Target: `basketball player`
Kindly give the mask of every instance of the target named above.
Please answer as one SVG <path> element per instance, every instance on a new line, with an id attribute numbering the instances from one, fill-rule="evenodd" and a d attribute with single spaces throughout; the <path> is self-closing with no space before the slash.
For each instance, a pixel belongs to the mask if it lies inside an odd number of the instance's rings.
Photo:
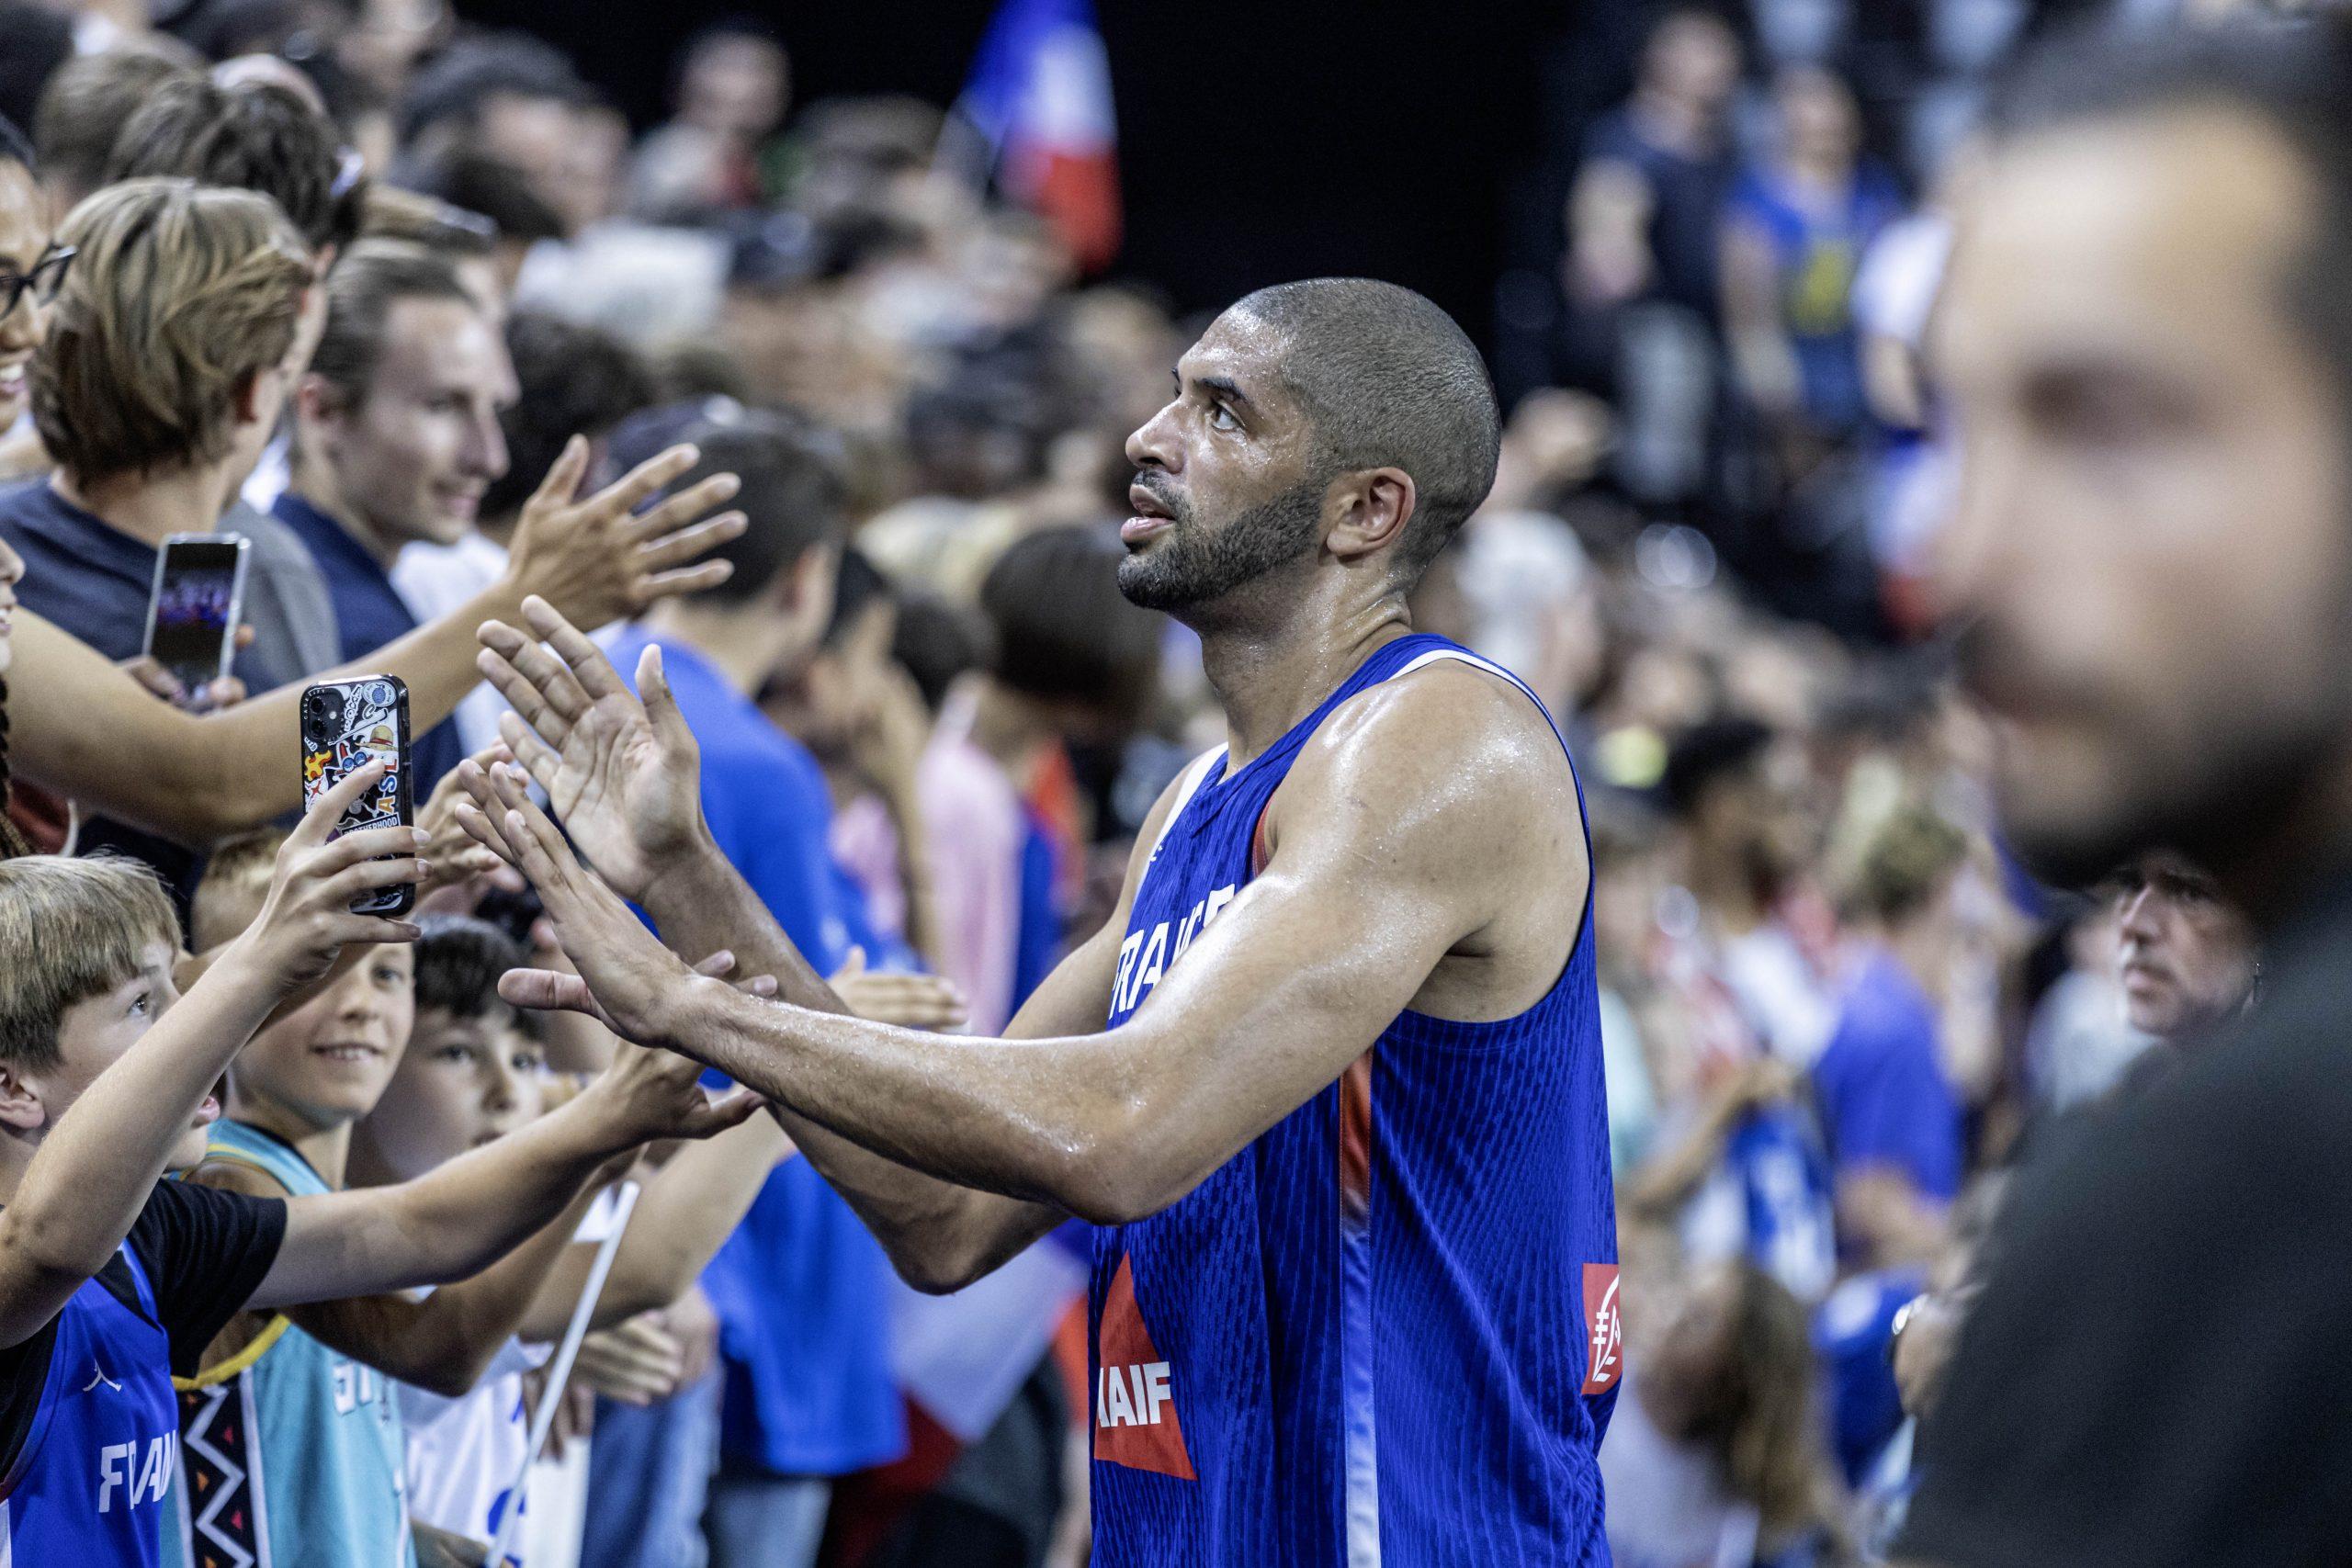
<path id="1" fill-rule="evenodd" d="M 628 1036 L 676 1044 L 771 1097 L 805 1153 L 858 1209 L 911 1281 L 945 1291 L 982 1275 L 1072 1213 L 1097 1224 L 1091 1284 L 1094 1561 L 1107 1565 L 1604 1563 L 1596 1454 L 1619 1381 L 1613 1229 L 1581 795 L 1557 730 L 1518 679 L 1408 624 L 1406 593 L 1492 481 L 1498 414 L 1477 354 L 1449 317 L 1411 291 L 1370 280 L 1318 280 L 1261 290 L 1227 310 L 1180 361 L 1174 398 L 1128 441 L 1137 476 L 1115 572 L 1127 596 L 1196 628 L 1230 738 L 1172 784 L 1138 838 L 1116 918 L 1057 968 L 1000 1040 L 948 1039 L 851 1021 L 710 851 L 695 807 L 695 750 L 650 649 L 639 670 L 642 708 L 576 630 L 535 608 L 529 631 L 486 625 L 484 668 L 520 708 L 508 738 L 603 880 L 585 873 L 511 769 L 472 773 L 475 831 L 534 878 L 584 981 L 509 978 L 517 1000 L 603 1010 Z M 774 970 L 791 1006 L 739 1007 L 707 990 L 644 931 L 616 894 L 642 902 L 670 944 L 727 940 L 746 964 Z"/>

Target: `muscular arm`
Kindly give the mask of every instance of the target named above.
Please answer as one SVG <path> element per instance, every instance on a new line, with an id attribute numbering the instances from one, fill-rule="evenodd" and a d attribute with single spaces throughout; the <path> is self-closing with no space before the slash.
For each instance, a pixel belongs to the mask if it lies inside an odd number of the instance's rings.
<path id="1" fill-rule="evenodd" d="M 872 1151 L 771 1096 L 770 1111 L 811 1165 L 839 1191 L 882 1244 L 903 1279 L 919 1290 L 937 1292 L 958 1288 L 995 1269 L 1065 1218 L 1062 1208 L 937 1179 Z M 648 890 L 647 904 L 668 947 L 683 955 L 703 943 L 731 947 L 743 972 L 775 976 L 779 1000 L 850 1021 L 839 999 L 794 946 L 757 896 L 710 846 Z M 1069 1034 L 1098 1027 L 1106 1019 L 1119 946 L 1138 867 L 1132 863 L 1118 909 L 1103 928 L 1058 964 L 1006 1028 L 1012 1039 Z M 1164 798 L 1152 814 L 1139 843 L 1148 845 L 1170 804 Z M 913 1035 L 949 1050 L 963 1043 L 936 1035 Z"/>
<path id="2" fill-rule="evenodd" d="M 1488 677 L 1442 668 L 1383 686 L 1346 705 L 1303 753 L 1272 804 L 1271 863 L 1202 934 L 1136 1013 L 1116 1031 L 1007 1040 L 946 1040 L 778 1002 L 737 1006 L 724 988 L 684 982 L 673 959 L 650 963 L 624 908 L 582 869 L 509 776 L 502 784 L 503 834 L 543 895 L 588 986 L 625 1024 L 719 1067 L 846 1141 L 945 1181 L 1112 1224 L 1163 1209 L 1341 1072 L 1408 1004 L 1440 993 L 1432 980 L 1450 953 L 1462 960 L 1442 993 L 1466 1017 L 1510 1016 L 1544 994 L 1574 941 L 1588 874 L 1570 778 L 1555 739 L 1524 698 Z"/>

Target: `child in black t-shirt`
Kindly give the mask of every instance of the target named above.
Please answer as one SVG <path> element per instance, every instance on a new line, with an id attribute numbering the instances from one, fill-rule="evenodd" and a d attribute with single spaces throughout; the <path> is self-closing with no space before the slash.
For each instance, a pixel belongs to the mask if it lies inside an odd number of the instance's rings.
<path id="1" fill-rule="evenodd" d="M 180 998 L 172 979 L 179 932 L 153 874 L 130 863 L 32 857 L 0 863 L 0 1561 L 154 1562 L 177 1453 L 172 1369 L 187 1369 L 235 1310 L 384 1292 L 468 1277 L 547 1224 L 611 1157 L 653 1138 L 705 1136 L 743 1120 L 756 1103 L 741 1094 L 712 1101 L 685 1060 L 636 1050 L 560 1112 L 411 1183 L 278 1202 L 158 1180 L 201 1157 L 205 1127 L 219 1112 L 209 1092 L 240 1047 L 275 1010 L 327 975 L 344 946 L 413 940 L 413 926 L 349 912 L 355 895 L 422 877 L 413 829 L 385 829 L 329 839 L 345 808 L 377 780 L 373 764 L 322 797 L 282 849 L 262 914 Z M 497 1206 L 471 1201 L 485 1189 L 510 1196 Z"/>

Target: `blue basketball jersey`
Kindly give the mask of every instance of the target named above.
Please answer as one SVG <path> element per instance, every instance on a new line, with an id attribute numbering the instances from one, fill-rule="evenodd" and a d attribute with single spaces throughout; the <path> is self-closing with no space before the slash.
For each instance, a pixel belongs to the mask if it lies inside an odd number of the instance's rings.
<path id="1" fill-rule="evenodd" d="M 164 1504 L 178 1467 L 176 1404 L 171 1388 L 169 1336 L 160 1325 L 153 1288 L 132 1248 L 120 1248 L 135 1286 L 136 1311 L 96 1278 L 83 1282 L 62 1312 L 39 1404 L 21 1450 L 0 1483 L 0 1568 L 53 1564 L 156 1568 L 164 1532 Z"/>
<path id="2" fill-rule="evenodd" d="M 1349 1070 L 1160 1214 L 1095 1233 L 1091 1286 L 1095 1562 L 1109 1568 L 1193 1568 L 1205 1564 L 1606 1564 L 1597 1456 L 1623 1367 L 1616 1326 L 1616 1247 L 1589 896 L 1572 953 L 1550 992 L 1516 1018 L 1474 1023 L 1402 1013 Z M 1514 677 L 1443 639 L 1423 634 L 1385 645 L 1279 743 L 1229 776 L 1218 752 L 1190 770 L 1137 888 L 1107 1022 L 1121 1024 L 1259 869 L 1264 809 L 1305 743 L 1334 708 L 1369 687 L 1440 660 L 1461 660 L 1534 694 Z"/>
<path id="3" fill-rule="evenodd" d="M 182 1382 L 179 1403 L 186 1498 L 169 1561 L 203 1568 L 415 1568 L 405 1495 L 405 1438 L 391 1379 L 324 1346 L 280 1314 L 238 1356 Z M 226 1118 L 213 1125 L 206 1158 L 232 1160 L 262 1169 L 295 1196 L 319 1195 L 332 1190 L 302 1157 L 278 1139 Z"/>

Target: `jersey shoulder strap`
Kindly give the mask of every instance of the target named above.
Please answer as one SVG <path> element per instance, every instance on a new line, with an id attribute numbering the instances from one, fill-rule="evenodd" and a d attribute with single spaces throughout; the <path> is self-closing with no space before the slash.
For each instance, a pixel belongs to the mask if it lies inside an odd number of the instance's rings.
<path id="1" fill-rule="evenodd" d="M 1566 739 L 1546 705 L 1528 683 L 1507 668 L 1461 647 L 1450 645 L 1432 649 L 1415 657 L 1396 670 L 1387 679 L 1397 679 L 1434 663 L 1444 661 L 1460 662 L 1504 680 L 1523 694 L 1543 716 L 1566 752 L 1568 749 Z"/>
<path id="2" fill-rule="evenodd" d="M 1176 793 L 1155 837 L 1146 861 L 1147 867 L 1155 859 L 1185 809 L 1211 773 L 1220 765 L 1227 754 L 1227 747 L 1218 746 L 1209 749 L 1193 761 L 1180 775 Z"/>

